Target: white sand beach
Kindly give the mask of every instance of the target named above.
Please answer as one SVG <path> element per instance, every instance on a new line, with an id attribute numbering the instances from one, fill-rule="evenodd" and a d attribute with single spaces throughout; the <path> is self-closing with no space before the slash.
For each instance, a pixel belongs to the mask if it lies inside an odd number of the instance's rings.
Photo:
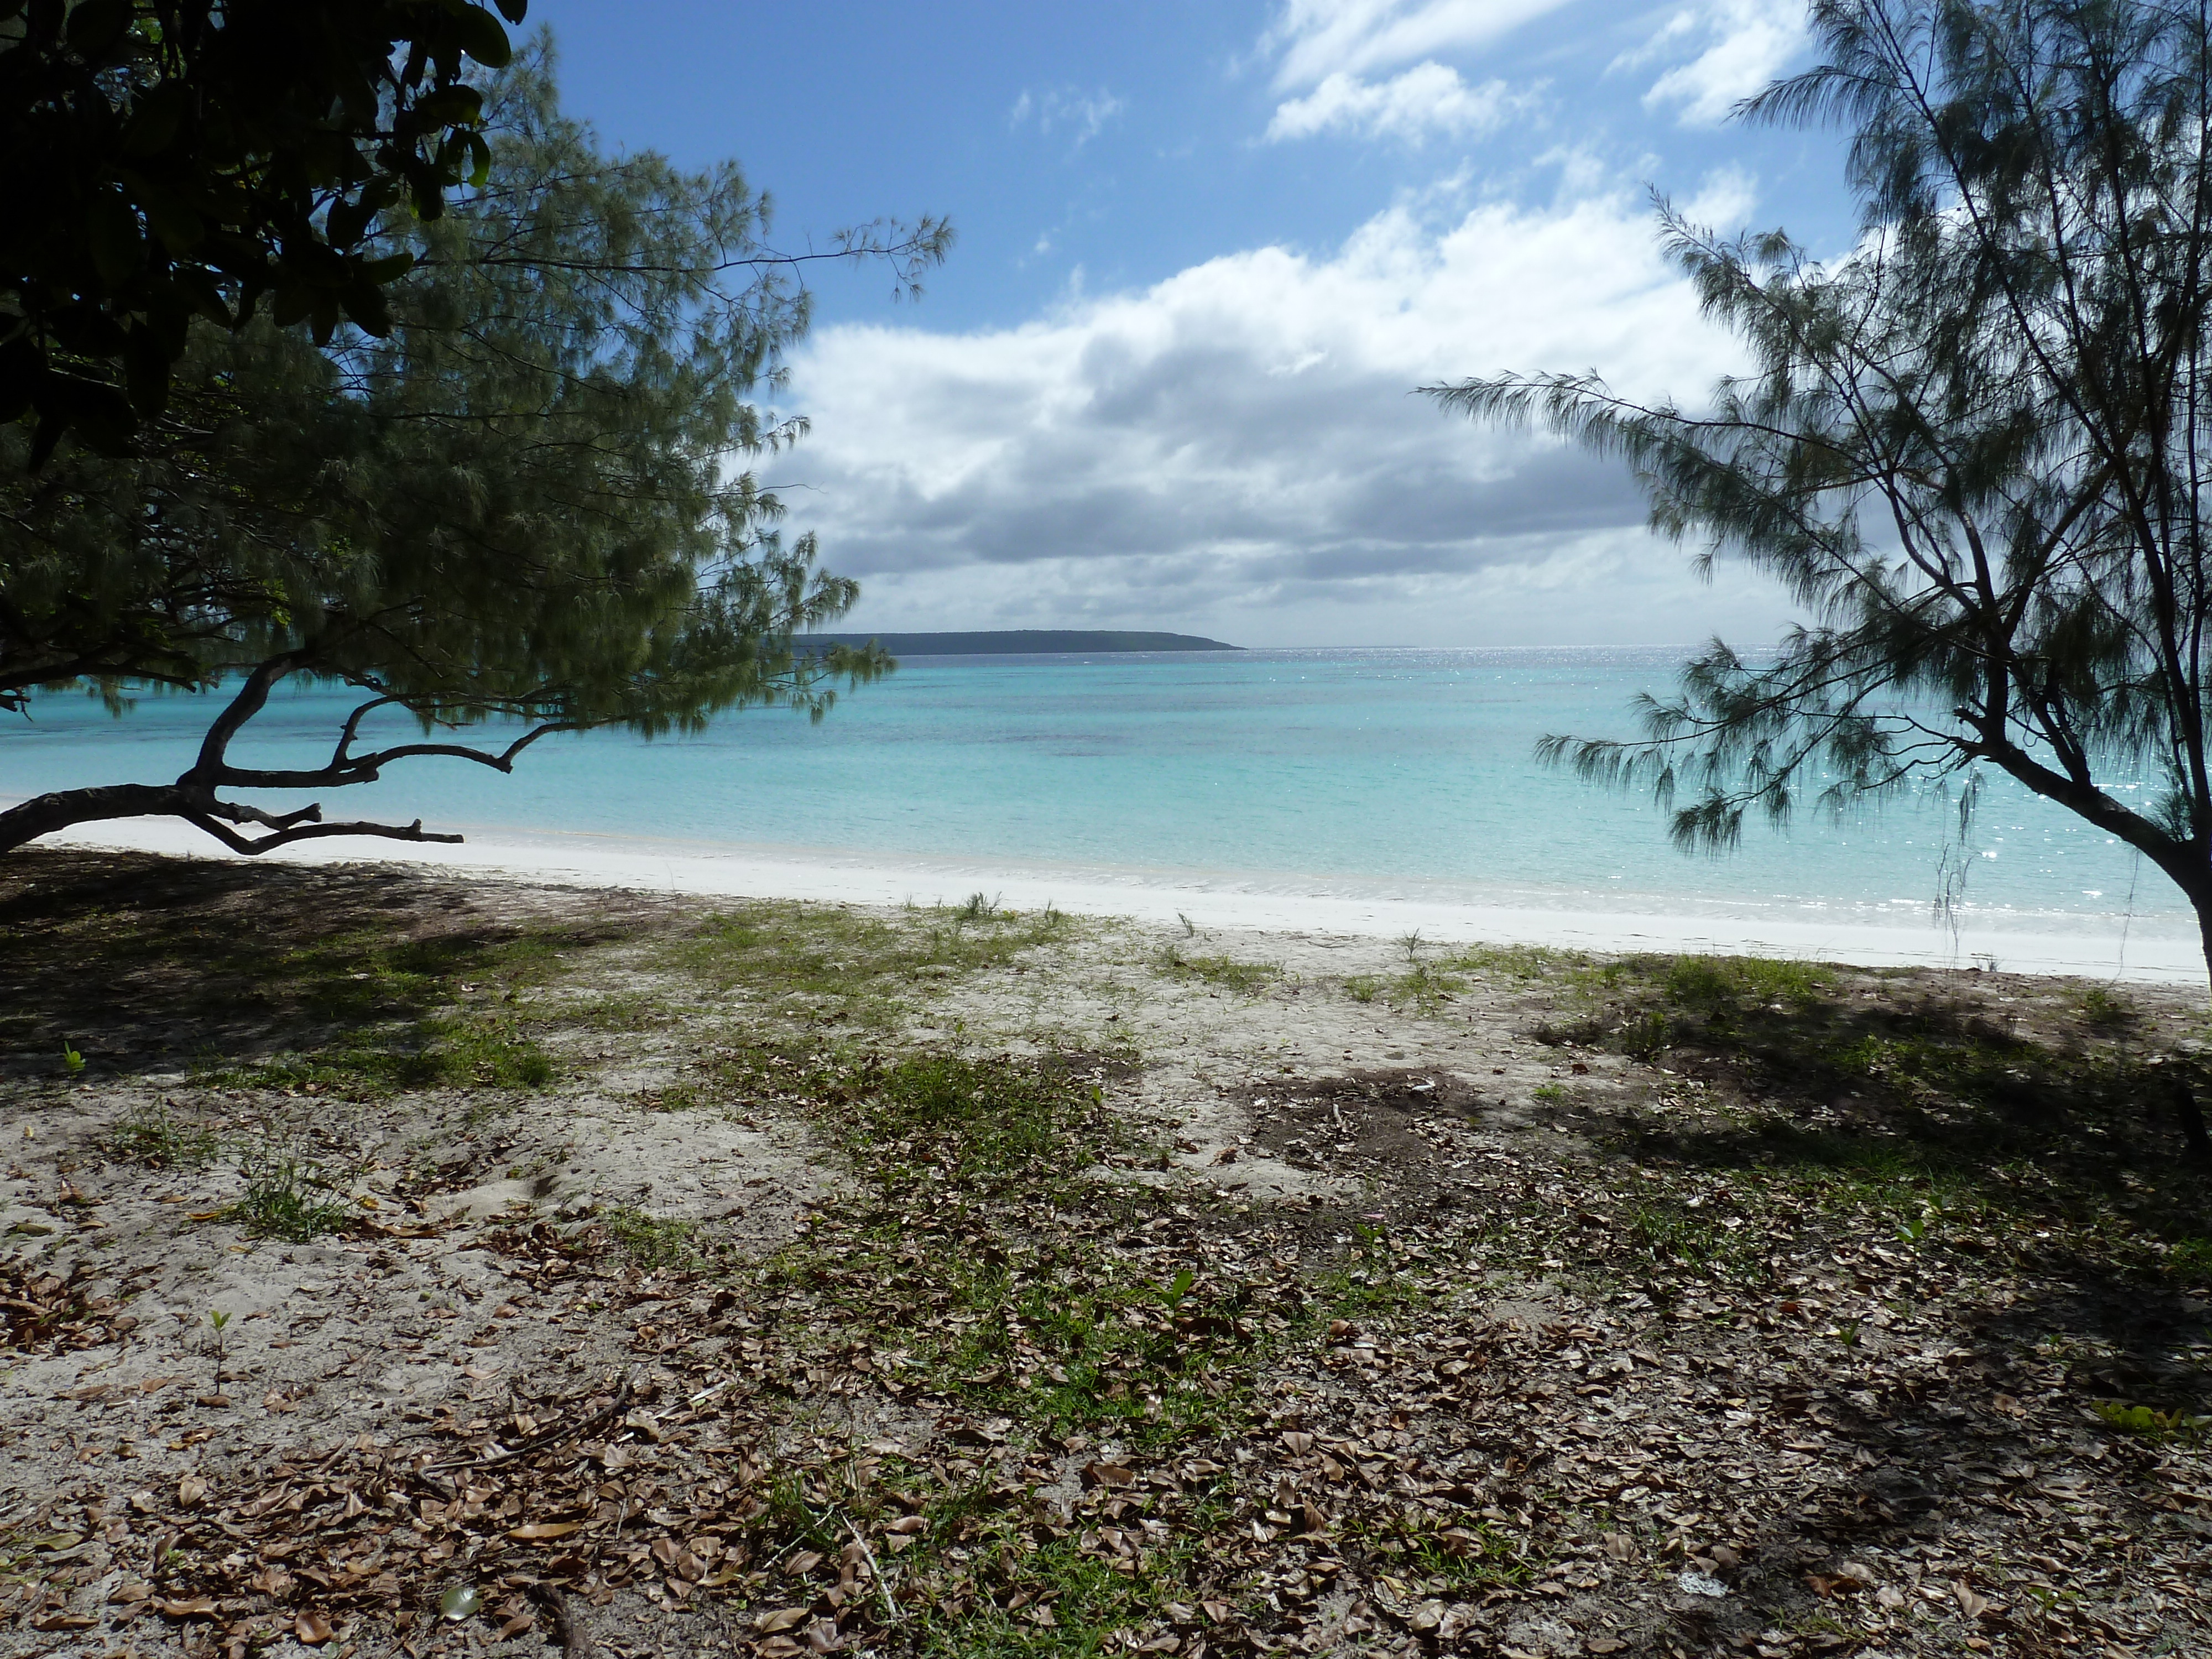
<path id="1" fill-rule="evenodd" d="M 809 900 L 872 905 L 959 902 L 975 892 L 1020 910 L 1042 908 L 1255 933 L 1396 939 L 1417 932 L 1427 941 L 1533 944 L 1604 953 L 1650 951 L 1763 955 L 1868 966 L 1976 967 L 2145 983 L 2199 984 L 2206 976 L 2200 941 L 2175 915 L 2071 916 L 1964 909 L 1953 925 L 1938 922 L 1929 902 L 1901 899 L 1883 907 L 1826 907 L 1779 899 L 1766 906 L 1686 901 L 1596 890 L 1486 892 L 1440 884 L 1066 866 L 997 859 L 926 859 L 807 848 L 474 828 L 462 845 L 422 845 L 367 839 L 301 843 L 270 856 L 305 863 L 398 862 L 496 878 L 680 894 Z M 119 821 L 52 838 L 52 844 L 223 858 L 231 856 L 192 828 L 173 820 Z M 1924 872 L 1900 872 L 1900 886 L 1922 885 Z"/>

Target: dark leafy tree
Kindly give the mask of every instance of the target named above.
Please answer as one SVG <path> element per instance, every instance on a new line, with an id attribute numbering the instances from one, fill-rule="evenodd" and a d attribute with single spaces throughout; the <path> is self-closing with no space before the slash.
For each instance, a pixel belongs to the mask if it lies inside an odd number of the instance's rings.
<path id="1" fill-rule="evenodd" d="M 2202 6 L 2144 0 L 1817 0 L 1811 14 L 1823 61 L 1747 103 L 1748 118 L 1846 123 L 1863 235 L 1851 257 L 1823 266 L 1780 233 L 1723 241 L 1664 213 L 1664 235 L 1709 311 L 1740 336 L 1757 368 L 1722 383 L 1705 410 L 1634 404 L 1590 375 L 1507 376 L 1425 388 L 1447 406 L 1481 418 L 1536 422 L 1634 466 L 1659 529 L 1776 574 L 1813 620 L 1771 653 L 1747 657 L 1717 643 L 1686 668 L 1677 696 L 1644 701 L 1642 741 L 1548 740 L 1546 753 L 1598 780 L 1648 781 L 1672 799 L 1675 837 L 1690 846 L 1733 843 L 1747 810 L 1783 818 L 1808 799 L 1833 805 L 1990 766 L 2140 852 L 2188 896 L 2212 961 L 2212 772 L 2205 710 L 2212 595 L 2206 538 L 2212 423 L 2207 247 L 2212 247 L 2212 21 Z M 2144 795 L 2116 787 L 2150 775 Z"/>
<path id="2" fill-rule="evenodd" d="M 341 788 L 414 757 L 453 757 L 503 769 L 546 733 L 617 725 L 645 734 L 696 726 L 717 710 L 767 702 L 826 708 L 833 676 L 867 676 L 884 664 L 865 652 L 794 658 L 790 641 L 848 609 L 855 585 L 816 572 L 811 538 L 779 539 L 779 506 L 741 463 L 800 435 L 750 401 L 781 381 L 781 354 L 805 325 L 809 301 L 789 260 L 766 246 L 767 205 L 733 165 L 688 173 L 653 155 L 605 156 L 587 129 L 559 115 L 547 61 L 532 52 L 485 88 L 491 160 L 484 181 L 428 223 L 404 216 L 374 245 L 410 255 L 382 337 L 341 328 L 328 349 L 266 317 L 238 331 L 195 331 L 173 398 L 136 455 L 111 459 L 66 442 L 40 474 L 22 469 L 23 424 L 0 434 L 0 708 L 25 708 L 32 689 L 90 684 L 120 710 L 138 686 L 221 698 L 196 763 L 175 781 L 56 792 L 0 812 L 0 852 L 72 823 L 151 814 L 178 815 L 242 853 L 335 834 L 434 840 L 416 826 L 323 823 L 317 805 L 278 813 L 223 792 Z M 276 772 L 234 763 L 229 746 L 281 684 L 296 679 L 351 685 L 363 694 L 323 766 Z M 842 237 L 834 257 L 885 258 L 909 285 L 949 245 L 949 228 L 929 220 L 910 229 L 879 224 Z M 415 717 L 421 740 L 372 746 L 362 737 L 399 711 Z M 463 727 L 507 722 L 497 744 L 465 742 Z"/>
<path id="3" fill-rule="evenodd" d="M 159 415 L 195 317 L 229 328 L 245 323 L 264 296 L 279 324 L 306 319 L 325 342 L 343 319 L 374 335 L 391 326 L 382 288 L 407 268 L 406 252 L 372 243 L 369 229 L 396 203 L 434 220 L 450 191 L 489 164 L 471 64 L 500 67 L 511 57 L 506 21 L 522 21 L 526 1 L 369 0 L 0 0 L 0 178 L 9 181 L 0 225 L 0 422 L 36 415 L 29 461 L 40 465 L 68 428 L 110 453 L 122 450 L 141 418 Z"/>

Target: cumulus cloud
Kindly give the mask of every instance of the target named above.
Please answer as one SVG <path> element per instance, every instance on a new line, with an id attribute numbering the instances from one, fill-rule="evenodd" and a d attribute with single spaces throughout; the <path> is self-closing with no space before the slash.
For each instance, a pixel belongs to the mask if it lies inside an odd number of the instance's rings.
<path id="1" fill-rule="evenodd" d="M 1418 143 L 1432 136 L 1464 137 L 1496 129 L 1519 104 L 1502 81 L 1493 80 L 1471 88 L 1454 69 L 1428 60 L 1387 81 L 1373 83 L 1341 70 L 1326 77 L 1305 97 L 1287 100 L 1278 106 L 1266 136 L 1271 142 L 1295 139 L 1332 131 Z"/>
<path id="2" fill-rule="evenodd" d="M 1434 225 L 1406 206 L 1384 212 L 1325 257 L 1271 246 L 1206 261 L 1142 291 L 1076 301 L 1025 326 L 963 334 L 848 324 L 823 331 L 794 362 L 793 391 L 814 422 L 793 513 L 819 529 L 831 567 L 864 578 L 871 595 L 862 626 L 974 626 L 1114 622 L 1219 625 L 1279 640 L 1690 637 L 1703 630 L 1676 553 L 1652 545 L 1638 497 L 1623 471 L 1539 438 L 1474 428 L 1409 393 L 1418 383 L 1512 368 L 1599 367 L 1631 394 L 1698 393 L 1734 359 L 1659 252 L 1642 204 L 1626 193 L 1537 210 L 1486 204 Z M 1729 208 L 1733 179 L 1707 205 Z"/>
<path id="3" fill-rule="evenodd" d="M 1481 46 L 1561 5 L 1567 0 L 1287 0 L 1261 42 L 1262 52 L 1279 56 L 1275 84 L 1283 89 L 1317 85 L 1332 76 L 1389 68 L 1449 50 Z"/>
<path id="4" fill-rule="evenodd" d="M 1696 56 L 1664 71 L 1645 94 L 1644 104 L 1652 109 L 1679 104 L 1679 118 L 1684 125 L 1712 125 L 1724 119 L 1738 101 L 1758 92 L 1790 67 L 1807 40 L 1803 0 L 1705 0 L 1704 3 L 1674 13 L 1631 63 L 1676 56 L 1686 47 L 1698 49 Z"/>
<path id="5" fill-rule="evenodd" d="M 1024 89 L 1009 112 L 1009 125 L 1017 129 L 1033 123 L 1040 135 L 1048 136 L 1056 130 L 1073 134 L 1073 143 L 1079 148 L 1100 133 L 1108 123 L 1125 110 L 1124 101 L 1103 88 L 1089 94 L 1070 87 L 1035 94 Z"/>

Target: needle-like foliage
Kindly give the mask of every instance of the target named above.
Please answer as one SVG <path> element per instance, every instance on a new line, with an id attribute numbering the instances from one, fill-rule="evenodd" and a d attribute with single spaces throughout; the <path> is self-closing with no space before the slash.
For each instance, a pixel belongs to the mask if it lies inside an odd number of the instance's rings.
<path id="1" fill-rule="evenodd" d="M 1665 240 L 1711 314 L 1742 340 L 1755 369 L 1723 382 L 1705 410 L 1631 403 L 1589 375 L 1503 376 L 1424 388 L 1449 408 L 1483 419 L 1538 423 L 1633 466 L 1661 531 L 1776 575 L 1810 619 L 1771 653 L 1741 654 L 1717 642 L 1689 665 L 1674 697 L 1643 700 L 1643 741 L 1546 740 L 1544 754 L 1598 780 L 1648 782 L 1674 805 L 1674 836 L 1692 847 L 1733 843 L 1747 810 L 1777 817 L 1992 766 L 2142 853 L 2183 889 L 2212 937 L 2212 760 L 2207 760 L 2208 586 L 2208 238 L 2212 236 L 2212 16 L 2203 5 L 2109 0 L 1818 0 L 1811 14 L 1823 61 L 1747 102 L 1745 118 L 1846 124 L 1863 234 L 1850 257 L 1824 266 L 1780 233 L 1723 240 L 1661 208 Z M 2115 785 L 2149 774 L 2159 787 L 2132 802 Z"/>
<path id="2" fill-rule="evenodd" d="M 179 815 L 242 852 L 315 836 L 364 833 L 428 840 L 418 826 L 323 823 L 316 807 L 278 814 L 221 797 L 223 789 L 325 789 L 371 780 L 396 760 L 442 755 L 506 769 L 543 734 L 617 725 L 651 736 L 741 705 L 787 701 L 821 714 L 833 673 L 865 678 L 884 664 L 867 653 L 795 658 L 790 641 L 848 610 L 855 584 L 817 572 L 811 538 L 779 539 L 779 507 L 744 463 L 801 434 L 751 401 L 780 381 L 781 353 L 805 327 L 808 297 L 793 266 L 766 245 L 768 205 L 732 165 L 688 173 L 651 155 L 611 157 L 559 109 L 542 47 L 484 88 L 490 173 L 434 222 L 404 217 L 385 233 L 416 264 L 390 291 L 390 333 L 342 335 L 323 349 L 302 327 L 197 331 L 164 418 L 136 458 L 108 459 L 66 444 L 39 474 L 0 454 L 0 708 L 22 708 L 33 687 L 91 684 L 120 711 L 135 685 L 222 697 L 198 762 L 176 781 L 60 792 L 0 812 L 0 851 L 74 823 L 154 813 Z M 363 694 L 324 766 L 279 772 L 232 763 L 228 747 L 279 684 L 293 678 L 345 684 Z M 908 285 L 950 241 L 941 222 L 855 231 L 823 258 L 884 258 Z M 367 747 L 363 720 L 394 707 L 416 717 L 423 741 Z M 457 729 L 494 719 L 521 723 L 512 742 L 472 747 Z M 31 442 L 28 422 L 0 430 L 0 450 Z"/>

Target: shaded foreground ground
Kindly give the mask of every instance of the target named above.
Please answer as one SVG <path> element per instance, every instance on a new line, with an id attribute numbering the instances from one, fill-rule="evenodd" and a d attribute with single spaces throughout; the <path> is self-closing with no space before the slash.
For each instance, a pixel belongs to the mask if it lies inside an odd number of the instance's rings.
<path id="1" fill-rule="evenodd" d="M 2193 1002 L 2070 982 L 1687 958 L 1603 960 L 1278 937 L 1173 937 L 1046 915 L 702 904 L 354 872 L 39 854 L 0 872 L 0 1135 L 6 1137 L 0 1564 L 8 1653 L 393 1651 L 871 1654 L 2206 1654 L 2212 1224 L 2170 1107 L 2203 1024 Z"/>

